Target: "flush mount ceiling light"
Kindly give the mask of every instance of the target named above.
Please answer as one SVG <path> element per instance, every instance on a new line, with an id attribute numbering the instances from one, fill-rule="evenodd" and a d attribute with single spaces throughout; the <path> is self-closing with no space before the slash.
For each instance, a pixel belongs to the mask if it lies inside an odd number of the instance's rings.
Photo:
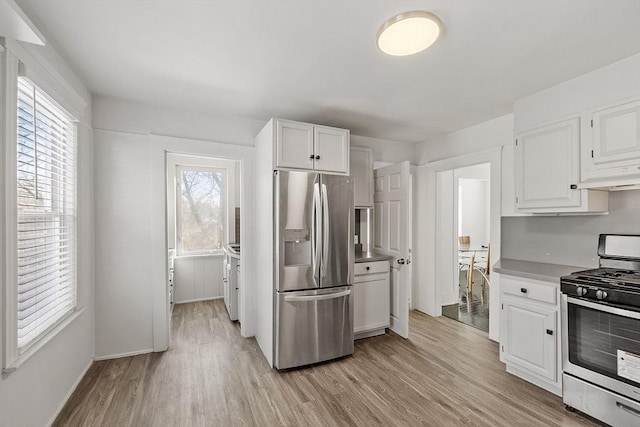
<path id="1" fill-rule="evenodd" d="M 404 56 L 417 53 L 431 46 L 437 39 L 441 31 L 441 23 L 438 17 L 431 13 L 423 11 L 413 11 L 399 14 L 385 22 L 378 32 L 377 39 L 378 48 L 383 52 L 389 55 L 396 56 Z"/>

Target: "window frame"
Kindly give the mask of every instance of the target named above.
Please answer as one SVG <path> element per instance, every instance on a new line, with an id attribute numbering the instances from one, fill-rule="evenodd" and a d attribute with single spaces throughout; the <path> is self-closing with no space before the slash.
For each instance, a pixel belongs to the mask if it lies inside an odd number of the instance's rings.
<path id="1" fill-rule="evenodd" d="M 1 179 L 4 181 L 5 193 L 3 209 L 5 214 L 4 231 L 4 260 L 5 264 L 4 297 L 4 348 L 2 364 L 2 373 L 9 373 L 14 371 L 78 317 L 87 307 L 80 308 L 78 302 L 78 169 L 79 122 L 77 114 L 64 107 L 66 103 L 57 101 L 58 91 L 49 92 L 51 85 L 42 83 L 35 73 L 25 73 L 23 63 L 7 49 L 4 53 L 5 73 L 0 75 L 4 81 L 4 101 L 5 111 L 4 118 L 5 144 L 2 161 L 5 170 Z M 18 80 L 21 76 L 28 78 L 46 100 L 62 110 L 69 120 L 73 135 L 74 150 L 71 165 L 73 173 L 73 236 L 73 306 L 26 344 L 18 347 L 18 303 L 17 267 L 18 229 L 18 163 L 17 159 L 18 131 L 17 123 L 18 117 Z"/>
<path id="2" fill-rule="evenodd" d="M 223 247 L 227 242 L 227 237 L 229 226 L 228 203 L 229 205 L 229 170 L 223 167 L 207 166 L 180 164 L 176 164 L 175 168 L 176 186 L 175 221 L 176 243 L 176 255 L 187 257 L 192 256 L 215 255 L 221 255 L 224 251 Z M 221 173 L 223 177 L 223 185 L 221 197 L 221 207 L 223 228 L 221 248 L 216 249 L 184 252 L 181 230 L 182 206 L 182 170 L 202 172 L 206 172 Z"/>

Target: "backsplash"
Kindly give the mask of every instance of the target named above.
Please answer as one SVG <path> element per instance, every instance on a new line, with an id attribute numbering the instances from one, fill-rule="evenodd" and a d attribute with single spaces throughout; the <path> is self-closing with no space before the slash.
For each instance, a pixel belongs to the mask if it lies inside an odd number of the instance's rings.
<path id="1" fill-rule="evenodd" d="M 640 190 L 612 191 L 609 196 L 609 215 L 563 216 L 503 217 L 501 221 L 501 230 L 502 240 L 501 253 L 502 257 L 515 259 L 585 267 L 598 267 L 597 247 L 599 234 L 640 234 Z"/>

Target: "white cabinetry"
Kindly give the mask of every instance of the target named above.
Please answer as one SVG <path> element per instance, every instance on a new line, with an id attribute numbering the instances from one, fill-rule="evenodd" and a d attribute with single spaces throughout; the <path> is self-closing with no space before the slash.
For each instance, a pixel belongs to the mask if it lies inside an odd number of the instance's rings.
<path id="1" fill-rule="evenodd" d="M 516 191 L 516 206 L 519 211 L 538 213 L 583 212 L 606 212 L 608 208 L 608 197 L 606 193 L 578 189 L 580 173 L 579 161 L 580 151 L 580 120 L 578 116 L 569 119 L 537 127 L 520 133 L 516 136 L 515 149 Z"/>
<path id="2" fill-rule="evenodd" d="M 634 184 L 640 182 L 640 99 L 629 100 L 595 109 L 589 112 L 590 138 L 587 139 L 582 152 L 582 180 L 583 186 L 595 184 L 607 185 L 616 184 Z"/>
<path id="3" fill-rule="evenodd" d="M 275 167 L 286 169 L 301 169 L 347 175 L 349 174 L 349 130 L 278 119 L 271 119 L 275 121 Z"/>
<path id="4" fill-rule="evenodd" d="M 350 152 L 350 170 L 354 185 L 354 194 L 355 208 L 373 208 L 373 196 L 374 192 L 373 185 L 373 153 L 371 149 L 359 147 L 351 147 Z"/>
<path id="5" fill-rule="evenodd" d="M 354 331 L 355 339 L 364 338 L 384 334 L 390 323 L 390 294 L 389 261 L 384 261 L 356 263 L 353 289 L 354 293 Z"/>
<path id="6" fill-rule="evenodd" d="M 223 277 L 223 299 L 231 321 L 238 320 L 239 282 L 238 271 L 239 273 L 239 258 L 230 254 L 225 250 Z"/>
<path id="7" fill-rule="evenodd" d="M 500 279 L 501 293 L 501 324 L 500 328 L 501 360 L 507 364 L 507 371 L 558 395 L 562 392 L 561 376 L 560 333 L 561 329 L 559 324 L 560 302 L 559 288 L 558 284 L 501 275 Z"/>

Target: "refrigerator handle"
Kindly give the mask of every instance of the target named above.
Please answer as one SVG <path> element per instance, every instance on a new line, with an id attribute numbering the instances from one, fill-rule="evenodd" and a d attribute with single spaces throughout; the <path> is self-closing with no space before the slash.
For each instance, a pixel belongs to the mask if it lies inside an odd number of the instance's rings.
<path id="1" fill-rule="evenodd" d="M 330 218 L 330 212 L 328 204 L 327 187 L 323 182 L 322 187 L 322 195 L 323 211 L 322 215 L 323 221 L 323 230 L 322 253 L 321 265 L 322 273 L 322 277 L 326 276 L 326 271 L 327 261 L 329 249 L 329 234 L 330 226 L 329 222 Z"/>
<path id="2" fill-rule="evenodd" d="M 312 266 L 314 274 L 314 279 L 315 281 L 318 263 L 318 259 L 320 248 L 319 249 L 320 240 L 318 234 L 321 228 L 321 212 L 319 212 L 321 200 L 320 199 L 320 189 L 318 183 L 314 183 L 313 196 L 313 203 L 312 212 L 313 212 L 311 236 L 312 254 Z"/>
<path id="3" fill-rule="evenodd" d="M 294 296 L 293 295 L 289 296 L 289 295 L 284 297 L 284 300 L 290 302 L 296 301 L 300 302 L 305 301 L 319 301 L 323 300 L 340 298 L 346 296 L 347 296 L 351 293 L 350 289 L 339 292 L 316 295 Z"/>

